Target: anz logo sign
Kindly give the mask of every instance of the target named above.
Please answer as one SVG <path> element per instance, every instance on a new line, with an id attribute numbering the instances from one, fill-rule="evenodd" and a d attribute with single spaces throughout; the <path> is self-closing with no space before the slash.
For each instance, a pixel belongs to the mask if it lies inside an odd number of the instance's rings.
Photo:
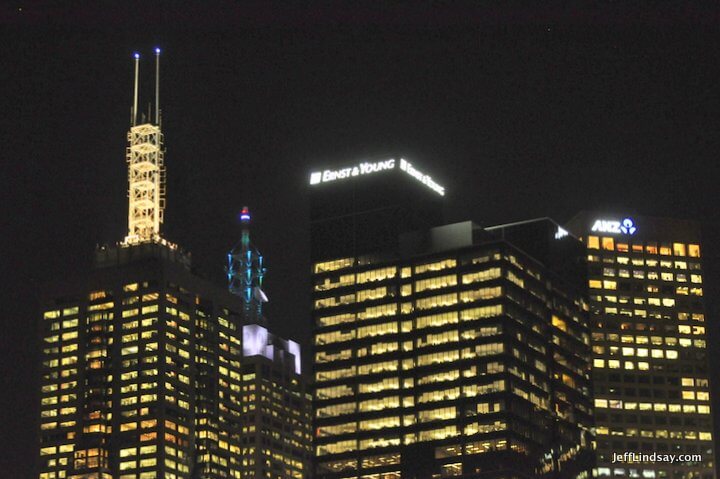
<path id="1" fill-rule="evenodd" d="M 620 221 L 614 220 L 596 219 L 591 229 L 594 232 L 607 233 L 616 234 L 631 235 L 636 234 L 637 228 L 634 222 L 631 218 L 627 217 Z"/>

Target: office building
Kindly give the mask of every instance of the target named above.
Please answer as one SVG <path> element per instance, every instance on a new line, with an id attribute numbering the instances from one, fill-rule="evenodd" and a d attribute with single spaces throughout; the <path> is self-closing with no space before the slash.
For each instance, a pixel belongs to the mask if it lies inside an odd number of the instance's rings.
<path id="1" fill-rule="evenodd" d="M 588 477 L 592 467 L 592 428 L 587 305 L 582 294 L 564 276 L 579 273 L 578 264 L 554 264 L 552 253 L 568 248 L 581 258 L 582 246 L 570 235 L 557 236 L 558 226 L 548 219 L 484 229 L 470 222 L 438 226 L 442 221 L 439 199 L 444 190 L 433 181 L 433 188 L 420 180 L 428 175 L 406 175 L 400 166 L 407 161 L 378 162 L 391 167 L 353 176 L 354 167 L 311 174 L 314 348 L 315 473 L 317 478 L 430 478 L 454 476 L 472 478 Z M 387 222 L 401 214 L 406 214 L 406 221 Z"/>
<path id="2" fill-rule="evenodd" d="M 40 457 L 39 478 L 97 478 L 148 479 L 153 478 L 240 477 L 241 355 L 240 302 L 230 294 L 190 273 L 187 255 L 166 244 L 149 242 L 101 249 L 96 252 L 96 269 L 81 280 L 69 282 L 49 292 L 43 304 Z"/>
<path id="3" fill-rule="evenodd" d="M 242 228 L 241 240 L 228 255 L 228 276 L 229 290 L 242 299 L 243 310 L 242 342 L 243 346 L 242 375 L 242 478 L 302 479 L 311 477 L 312 448 L 311 397 L 306 390 L 306 382 L 302 374 L 301 349 L 297 342 L 281 338 L 268 330 L 267 320 L 263 314 L 263 305 L 269 300 L 261 287 L 266 271 L 263 262 L 263 257 L 250 241 L 250 226 L 251 216 L 248 208 L 244 207 L 239 215 Z"/>
<path id="4" fill-rule="evenodd" d="M 714 466 L 705 309 L 703 293 L 703 271 L 699 225 L 690 221 L 597 212 L 582 212 L 567 225 L 567 229 L 583 240 L 587 250 L 588 280 L 591 315 L 593 375 L 597 429 L 597 450 L 598 472 L 601 477 L 681 478 L 715 478 Z M 700 455 L 671 464 L 662 460 L 641 460 L 631 463 L 613 461 L 613 455 L 627 452 L 641 454 Z"/>
<path id="5" fill-rule="evenodd" d="M 260 324 L 243 325 L 243 411 L 242 452 L 243 460 L 242 477 L 247 479 L 260 478 L 287 478 L 302 479 L 311 477 L 312 451 L 312 408 L 311 396 L 306 390 L 301 368 L 300 347 L 296 342 L 276 336 Z"/>
<path id="6" fill-rule="evenodd" d="M 160 230 L 165 206 L 164 146 L 156 91 L 155 116 L 137 118 L 139 54 L 135 57 L 135 91 L 127 149 L 128 175 L 128 232 L 122 244 L 97 249 L 92 270 L 78 278 L 70 276 L 43 290 L 41 325 L 41 386 L 38 477 L 42 479 L 140 479 L 307 478 L 310 446 L 308 402 L 300 376 L 300 350 L 296 343 L 272 336 L 260 323 L 264 321 L 255 298 L 264 298 L 257 275 L 250 275 L 251 301 L 245 301 L 243 283 L 221 287 L 195 274 L 189 254 L 162 237 Z M 159 67 L 159 53 L 156 49 L 156 74 Z"/>

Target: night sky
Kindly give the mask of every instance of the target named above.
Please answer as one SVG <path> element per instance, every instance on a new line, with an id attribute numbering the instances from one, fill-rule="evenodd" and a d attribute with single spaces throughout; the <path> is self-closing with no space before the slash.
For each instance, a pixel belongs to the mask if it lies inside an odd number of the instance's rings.
<path id="1" fill-rule="evenodd" d="M 448 221 L 471 219 L 486 225 L 543 216 L 565 221 L 581 209 L 608 208 L 620 212 L 696 219 L 703 223 L 705 238 L 706 295 L 712 309 L 710 329 L 713 358 L 717 358 L 718 309 L 712 301 L 720 288 L 720 197 L 718 193 L 720 138 L 720 18 L 719 11 L 681 5 L 651 11 L 643 4 L 572 10 L 543 2 L 543 8 L 474 6 L 464 2 L 350 3 L 324 2 L 129 2 L 120 10 L 112 2 L 66 1 L 5 1 L 0 8 L 0 156 L 2 160 L 0 294 L 0 477 L 29 478 L 35 460 L 38 407 L 37 300 L 44 284 L 87 270 L 95 245 L 120 241 L 127 230 L 125 145 L 132 97 L 132 52 L 141 52 L 141 111 L 152 97 L 152 48 L 161 46 L 161 101 L 168 181 L 165 237 L 192 252 L 194 263 L 209 277 L 222 283 L 225 254 L 240 238 L 236 215 L 244 204 L 252 208 L 252 238 L 267 260 L 267 314 L 274 329 L 307 344 L 310 326 L 307 177 L 312 168 L 329 165 L 346 166 L 368 157 L 405 157 L 446 187 Z"/>

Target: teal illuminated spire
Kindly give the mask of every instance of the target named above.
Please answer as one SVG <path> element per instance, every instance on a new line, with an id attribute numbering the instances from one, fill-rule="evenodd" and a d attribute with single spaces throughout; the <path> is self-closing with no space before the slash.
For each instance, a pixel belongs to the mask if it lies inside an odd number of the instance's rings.
<path id="1" fill-rule="evenodd" d="M 262 320 L 262 305 L 269 300 L 262 290 L 262 283 L 266 270 L 263 265 L 263 258 L 259 251 L 252 246 L 249 231 L 250 215 L 248 207 L 243 207 L 240 216 L 240 221 L 242 225 L 242 233 L 241 240 L 228 254 L 228 264 L 227 271 L 229 291 L 241 297 L 243 302 L 244 315 L 247 320 Z"/>

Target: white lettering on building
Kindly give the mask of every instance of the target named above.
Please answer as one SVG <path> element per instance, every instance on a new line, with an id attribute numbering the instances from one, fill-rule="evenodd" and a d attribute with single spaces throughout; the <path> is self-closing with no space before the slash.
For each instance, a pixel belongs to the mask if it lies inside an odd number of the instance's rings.
<path id="1" fill-rule="evenodd" d="M 375 162 L 364 162 L 355 166 L 334 170 L 325 170 L 321 172 L 311 172 L 309 184 L 314 185 L 380 172 L 396 169 L 396 159 L 390 159 Z M 434 181 L 431 176 L 424 174 L 418 170 L 410 163 L 403 159 L 399 160 L 400 169 L 439 194 L 444 196 L 445 192 L 445 188 Z"/>
<path id="2" fill-rule="evenodd" d="M 626 218 L 621 221 L 614 220 L 596 219 L 590 231 L 595 232 L 617 234 L 621 234 L 632 235 L 638 230 L 631 218 Z"/>
<path id="3" fill-rule="evenodd" d="M 445 189 L 434 181 L 430 176 L 422 173 L 413 167 L 412 164 L 403 159 L 400 159 L 400 169 L 408 173 L 408 174 L 427 186 L 434 191 L 443 196 L 445 193 Z"/>

